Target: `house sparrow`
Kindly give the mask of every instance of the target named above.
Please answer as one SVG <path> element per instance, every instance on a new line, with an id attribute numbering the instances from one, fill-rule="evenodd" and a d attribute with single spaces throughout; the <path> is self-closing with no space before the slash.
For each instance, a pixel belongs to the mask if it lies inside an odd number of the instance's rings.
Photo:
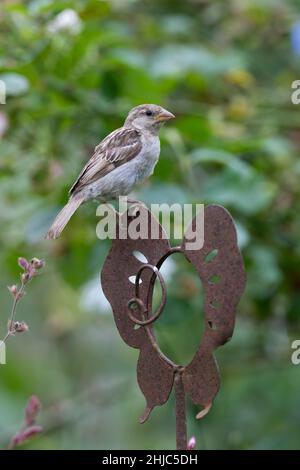
<path id="1" fill-rule="evenodd" d="M 129 113 L 123 126 L 110 134 L 96 147 L 94 153 L 69 191 L 69 200 L 54 221 L 45 238 L 52 239 L 58 238 L 73 214 L 82 203 L 95 199 L 105 202 L 130 193 L 134 186 L 142 182 L 152 174 L 159 157 L 160 149 L 159 131 L 163 123 L 175 117 L 172 113 L 157 105 L 151 104 L 144 104 L 133 108 Z"/>

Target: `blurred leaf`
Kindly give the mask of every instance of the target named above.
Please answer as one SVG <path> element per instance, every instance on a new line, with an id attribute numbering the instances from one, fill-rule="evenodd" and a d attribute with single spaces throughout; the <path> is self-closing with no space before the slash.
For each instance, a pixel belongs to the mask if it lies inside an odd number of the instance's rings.
<path id="1" fill-rule="evenodd" d="M 168 45 L 161 47 L 158 51 L 153 54 L 150 66 L 150 70 L 153 75 L 159 77 L 170 76 L 174 75 L 183 76 L 189 71 L 193 70 L 205 75 L 219 75 L 229 70 L 234 67 L 242 67 L 242 61 L 237 53 L 233 54 L 231 53 L 219 55 L 208 50 L 203 47 L 196 45 L 189 45 L 189 46 L 178 44 L 176 45 Z"/>
<path id="2" fill-rule="evenodd" d="M 1 80 L 5 83 L 6 89 L 6 94 L 9 96 L 16 96 L 21 95 L 28 91 L 29 87 L 29 83 L 26 77 L 22 75 L 15 73 L 5 73 L 0 75 L 0 80 Z"/>
<path id="3" fill-rule="evenodd" d="M 271 249 L 266 246 L 256 245 L 249 247 L 249 254 L 251 261 L 251 268 L 248 285 L 249 289 L 252 289 L 254 295 L 258 295 L 263 297 L 269 295 L 270 290 L 276 289 L 282 278 L 282 275 L 277 260 L 276 253 Z"/>
<path id="4" fill-rule="evenodd" d="M 276 193 L 276 186 L 273 182 L 265 181 L 260 175 L 255 174 L 242 178 L 230 169 L 224 171 L 220 174 L 210 178 L 203 186 L 201 193 L 203 198 L 209 201 L 233 207 L 241 211 L 247 215 L 252 215 L 268 207 L 272 201 Z"/>
<path id="5" fill-rule="evenodd" d="M 245 178 L 251 176 L 252 172 L 250 166 L 230 153 L 220 149 L 200 148 L 193 151 L 191 155 L 191 159 L 193 163 L 218 163 L 229 167 L 232 171 L 236 173 L 240 176 Z"/>

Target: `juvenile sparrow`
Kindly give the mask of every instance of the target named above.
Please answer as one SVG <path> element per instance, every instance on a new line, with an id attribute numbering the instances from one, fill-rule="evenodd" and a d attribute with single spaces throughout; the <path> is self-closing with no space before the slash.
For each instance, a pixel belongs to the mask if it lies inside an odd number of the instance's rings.
<path id="1" fill-rule="evenodd" d="M 96 147 L 94 153 L 69 191 L 69 200 L 54 221 L 45 238 L 52 239 L 58 238 L 73 214 L 82 203 L 95 199 L 105 202 L 130 193 L 134 186 L 142 182 L 152 174 L 159 157 L 160 149 L 159 131 L 163 123 L 175 117 L 172 113 L 157 105 L 151 104 L 144 104 L 133 108 L 129 113 L 123 126 L 110 134 Z"/>

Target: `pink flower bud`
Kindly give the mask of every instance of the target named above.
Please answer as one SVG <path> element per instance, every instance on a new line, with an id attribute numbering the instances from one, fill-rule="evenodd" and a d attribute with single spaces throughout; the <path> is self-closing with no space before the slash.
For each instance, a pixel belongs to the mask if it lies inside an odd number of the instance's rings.
<path id="1" fill-rule="evenodd" d="M 29 439 L 31 437 L 42 432 L 42 427 L 38 425 L 34 425 L 29 427 L 24 431 L 23 435 L 24 433 L 25 440 Z"/>
<path id="2" fill-rule="evenodd" d="M 13 297 L 16 297 L 18 292 L 18 289 L 16 285 L 11 285 L 13 286 L 8 286 L 8 290 L 9 290 Z"/>
<path id="3" fill-rule="evenodd" d="M 19 257 L 18 259 L 18 263 L 21 268 L 25 270 L 27 270 L 29 265 L 28 261 L 23 257 Z"/>
<path id="4" fill-rule="evenodd" d="M 42 427 L 37 425 L 33 425 L 25 429 L 21 429 L 12 439 L 10 445 L 11 449 L 22 444 L 27 440 L 35 435 L 39 434 L 43 431 Z"/>
<path id="5" fill-rule="evenodd" d="M 37 258 L 35 257 L 31 259 L 31 265 L 36 269 L 40 269 L 44 267 L 45 263 L 45 261 Z"/>
<path id="6" fill-rule="evenodd" d="M 33 395 L 29 400 L 25 411 L 25 422 L 27 426 L 30 426 L 34 424 L 36 420 L 37 416 L 40 411 L 41 407 L 41 404 L 37 396 Z"/>
<path id="7" fill-rule="evenodd" d="M 187 449 L 187 450 L 191 450 L 195 449 L 196 445 L 196 439 L 193 435 L 189 440 L 188 442 Z"/>
<path id="8" fill-rule="evenodd" d="M 19 333 L 26 332 L 30 329 L 29 328 L 28 325 L 24 322 L 18 322 L 18 321 L 14 323 L 14 331 Z"/>
<path id="9" fill-rule="evenodd" d="M 30 280 L 30 276 L 29 273 L 26 272 L 26 273 L 21 274 L 21 280 L 23 284 L 25 284 Z"/>

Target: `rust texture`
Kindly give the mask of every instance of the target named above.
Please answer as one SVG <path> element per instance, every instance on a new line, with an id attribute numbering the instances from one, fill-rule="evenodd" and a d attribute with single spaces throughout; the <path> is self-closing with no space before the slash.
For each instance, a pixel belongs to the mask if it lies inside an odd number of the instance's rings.
<path id="1" fill-rule="evenodd" d="M 168 399 L 175 382 L 176 422 L 177 449 L 187 449 L 185 405 L 185 395 L 202 408 L 196 418 L 201 418 L 208 412 L 219 389 L 220 381 L 217 365 L 213 355 L 214 350 L 229 340 L 233 333 L 236 308 L 245 286 L 245 275 L 242 258 L 238 248 L 235 226 L 230 215 L 223 207 L 215 205 L 207 206 L 204 213 L 204 246 L 199 250 L 188 249 L 187 240 L 191 243 L 196 224 L 196 215 L 186 233 L 181 245 L 172 248 L 162 227 L 147 208 L 142 204 L 133 216 L 128 211 L 119 216 L 117 234 L 103 267 L 101 276 L 102 288 L 112 308 L 116 325 L 121 336 L 128 345 L 140 350 L 137 367 L 138 384 L 146 399 L 146 408 L 140 419 L 141 423 L 145 422 L 155 406 L 164 404 Z M 204 300 L 205 330 L 199 347 L 190 363 L 186 365 L 176 364 L 164 355 L 160 349 L 153 330 L 153 324 L 163 312 L 167 297 L 166 285 L 159 270 L 164 260 L 175 252 L 181 252 L 195 268 L 202 282 L 204 291 Z M 130 239 L 128 227 L 137 221 L 148 228 L 148 239 Z M 156 279 L 160 281 L 162 292 L 161 303 L 156 312 L 152 312 L 152 295 Z M 143 263 L 137 257 L 136 252 L 142 253 L 148 262 Z M 151 240 L 150 231 L 154 227 L 158 236 Z M 135 283 L 130 282 L 131 277 L 135 275 Z"/>

